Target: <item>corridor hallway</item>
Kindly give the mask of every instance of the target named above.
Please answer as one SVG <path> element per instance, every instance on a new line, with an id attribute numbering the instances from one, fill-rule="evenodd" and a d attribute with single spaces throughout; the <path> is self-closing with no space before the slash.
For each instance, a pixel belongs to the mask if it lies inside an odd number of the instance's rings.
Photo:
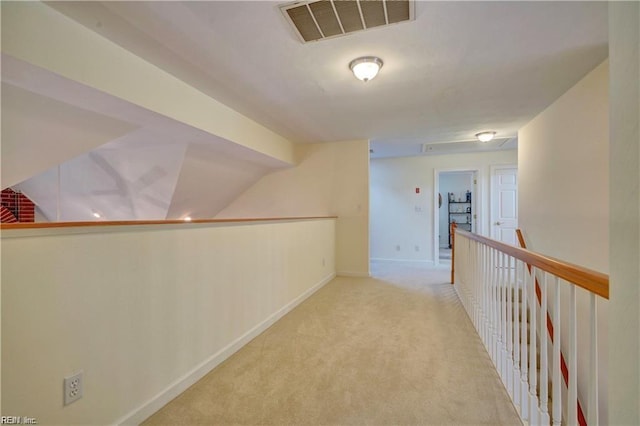
<path id="1" fill-rule="evenodd" d="M 450 284 L 448 267 L 427 267 L 419 264 L 376 262 L 371 265 L 373 278 L 336 278 L 210 373 L 147 420 L 144 425 L 235 424 L 309 425 L 486 424 L 520 425 L 520 420 L 480 340 Z"/>

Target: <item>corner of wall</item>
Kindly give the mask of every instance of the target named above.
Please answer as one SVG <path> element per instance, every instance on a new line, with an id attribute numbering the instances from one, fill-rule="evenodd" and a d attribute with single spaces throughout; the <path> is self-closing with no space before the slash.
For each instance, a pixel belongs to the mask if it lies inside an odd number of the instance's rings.
<path id="1" fill-rule="evenodd" d="M 216 218 L 322 216 L 338 216 L 336 223 L 336 268 L 338 272 L 368 275 L 369 269 L 369 140 L 354 140 L 311 144 L 298 144 L 295 148 L 296 166 L 286 169 L 273 172 L 263 177 L 220 212 Z"/>

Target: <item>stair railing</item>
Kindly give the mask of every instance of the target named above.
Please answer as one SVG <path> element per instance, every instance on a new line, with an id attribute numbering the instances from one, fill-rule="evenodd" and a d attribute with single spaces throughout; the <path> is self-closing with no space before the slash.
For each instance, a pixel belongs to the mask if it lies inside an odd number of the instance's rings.
<path id="1" fill-rule="evenodd" d="M 607 275 L 459 229 L 453 227 L 452 282 L 467 312 L 483 342 L 521 418 L 528 424 L 552 425 L 599 425 L 597 310 L 596 297 L 609 298 L 609 279 Z M 587 414 L 585 421 L 578 399 L 578 380 L 585 380 L 577 376 L 577 312 L 576 291 L 587 291 L 589 296 L 589 318 L 581 318 L 581 322 L 587 320 L 590 327 Z M 568 286 L 568 349 L 566 363 L 561 350 L 561 286 Z"/>

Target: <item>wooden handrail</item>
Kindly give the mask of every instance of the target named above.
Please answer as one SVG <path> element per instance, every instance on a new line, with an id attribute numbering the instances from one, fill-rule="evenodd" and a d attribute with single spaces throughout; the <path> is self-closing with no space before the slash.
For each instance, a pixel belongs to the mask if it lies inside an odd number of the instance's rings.
<path id="1" fill-rule="evenodd" d="M 595 271 L 551 257 L 546 256 L 520 248 L 460 229 L 455 229 L 456 233 L 496 249 L 535 267 L 550 273 L 562 279 L 600 296 L 609 300 L 609 276 L 605 274 Z"/>
<path id="2" fill-rule="evenodd" d="M 4 223 L 0 224 L 0 230 L 23 229 L 65 228 L 82 227 L 119 226 L 161 225 L 182 224 L 211 224 L 220 223 L 243 222 L 285 221 L 300 220 L 327 219 L 337 219 L 337 216 L 314 216 L 310 217 L 288 217 L 266 218 L 206 219 L 195 219 L 190 221 L 178 220 L 150 220 L 128 221 L 93 221 L 71 222 L 48 222 L 26 223 Z"/>

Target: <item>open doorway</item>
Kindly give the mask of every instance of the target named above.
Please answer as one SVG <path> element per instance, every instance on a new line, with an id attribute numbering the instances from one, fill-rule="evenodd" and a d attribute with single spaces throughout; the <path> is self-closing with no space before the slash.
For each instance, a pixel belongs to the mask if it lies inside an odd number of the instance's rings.
<path id="1" fill-rule="evenodd" d="M 436 221 L 434 225 L 436 232 L 434 232 L 435 242 L 434 247 L 438 255 L 434 263 L 451 263 L 451 242 L 450 225 L 455 222 L 459 228 L 475 232 L 477 227 L 476 196 L 477 170 L 454 170 L 452 171 L 436 171 L 437 193 L 437 204 L 438 210 L 434 216 Z"/>

